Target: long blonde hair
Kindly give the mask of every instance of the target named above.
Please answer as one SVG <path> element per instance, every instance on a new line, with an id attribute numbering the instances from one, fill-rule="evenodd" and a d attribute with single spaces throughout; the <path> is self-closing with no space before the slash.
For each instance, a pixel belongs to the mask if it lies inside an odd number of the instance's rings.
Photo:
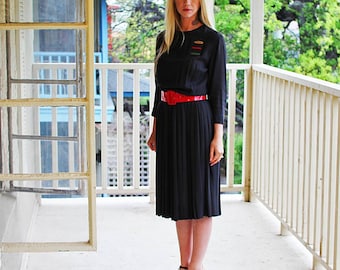
<path id="1" fill-rule="evenodd" d="M 162 54 L 169 51 L 173 41 L 176 30 L 182 31 L 181 26 L 181 20 L 180 15 L 177 11 L 175 3 L 175 0 L 167 0 L 166 10 L 165 15 L 165 25 L 164 38 L 155 58 L 155 72 L 157 65 L 159 59 Z M 205 0 L 200 0 L 200 7 L 198 11 L 198 20 L 206 26 L 211 27 L 211 24 L 209 20 L 208 13 L 206 5 Z"/>

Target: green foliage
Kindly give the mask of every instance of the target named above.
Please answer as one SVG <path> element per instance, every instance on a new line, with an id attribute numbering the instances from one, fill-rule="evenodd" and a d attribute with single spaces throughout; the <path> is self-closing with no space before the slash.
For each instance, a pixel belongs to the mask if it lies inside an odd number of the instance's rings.
<path id="1" fill-rule="evenodd" d="M 273 66 L 311 76 L 336 83 L 340 83 L 340 7 L 339 1 L 317 0 L 296 1 L 276 0 L 265 0 L 265 29 L 264 63 Z M 215 17 L 217 30 L 223 33 L 225 37 L 227 45 L 228 59 L 228 63 L 245 63 L 249 62 L 249 21 L 250 13 L 249 6 L 250 0 L 236 1 L 236 4 L 231 4 L 226 0 L 218 0 Z M 298 26 L 297 31 L 293 32 L 290 26 L 295 22 Z M 278 13 L 282 18 L 278 19 Z"/>
<path id="2" fill-rule="evenodd" d="M 234 183 L 237 184 L 241 184 L 242 182 L 242 162 L 243 144 L 243 139 L 242 134 L 237 133 L 235 137 L 234 160 Z"/>
<path id="3" fill-rule="evenodd" d="M 291 70 L 293 71 L 302 74 L 307 74 L 316 78 L 320 78 L 320 79 L 332 82 L 337 83 L 337 76 L 333 75 L 332 68 L 329 64 L 328 66 L 326 59 L 315 56 L 315 52 L 312 50 L 310 50 L 303 54 L 299 57 L 299 61 L 300 65 L 296 66 Z"/>
<path id="4" fill-rule="evenodd" d="M 249 13 L 243 6 L 239 5 L 233 5 L 225 4 L 225 1 L 221 1 L 224 5 L 219 7 L 218 11 L 215 13 L 216 29 L 224 35 L 226 43 L 226 47 L 228 55 L 228 63 L 247 63 L 249 58 L 249 41 L 250 34 Z"/>
<path id="5" fill-rule="evenodd" d="M 242 161 L 243 141 L 243 137 L 241 133 L 237 133 L 235 134 L 234 143 L 234 184 L 241 184 L 242 182 Z M 227 146 L 228 144 L 226 136 L 226 132 L 225 134 L 224 140 L 225 150 L 225 155 L 228 151 L 228 147 Z"/>
<path id="6" fill-rule="evenodd" d="M 156 37 L 159 32 L 164 28 L 164 22 L 163 15 L 160 10 L 161 8 L 157 5 L 149 1 L 143 0 L 130 3 L 129 4 L 125 3 L 125 12 L 130 14 L 126 20 L 127 27 L 125 33 L 120 35 L 116 35 L 112 40 L 112 45 L 113 51 L 112 56 L 115 62 L 126 62 L 130 63 L 147 62 L 153 62 L 155 53 Z M 162 15 L 161 19 L 157 18 Z"/>

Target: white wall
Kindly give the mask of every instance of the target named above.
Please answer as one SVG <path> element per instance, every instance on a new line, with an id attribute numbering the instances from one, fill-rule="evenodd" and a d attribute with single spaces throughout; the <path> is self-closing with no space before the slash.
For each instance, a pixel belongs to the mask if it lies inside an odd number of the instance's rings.
<path id="1" fill-rule="evenodd" d="M 0 240 L 3 242 L 20 242 L 29 240 L 30 231 L 33 218 L 36 214 L 38 204 L 34 194 L 22 193 L 19 194 L 11 193 L 0 194 Z M 1 253 L 1 270 L 20 270 L 22 262 L 23 254 L 17 253 Z"/>
<path id="2" fill-rule="evenodd" d="M 32 222 L 36 213 L 38 202 L 36 195 L 31 193 L 4 192 L 9 189 L 7 182 L 0 190 L 0 242 L 24 242 L 29 240 L 29 234 Z M 12 63 L 16 65 L 15 70 L 17 74 L 23 75 L 31 70 L 33 51 L 33 43 L 32 32 L 28 31 L 17 32 L 12 40 L 11 49 L 13 52 Z M 19 143 L 14 143 L 14 151 L 13 155 L 14 167 L 27 172 L 36 170 L 38 168 L 30 168 L 30 161 L 34 147 L 33 143 L 28 143 L 23 144 Z M 6 108 L 1 110 L 1 149 L 2 173 L 9 173 L 9 167 L 10 161 L 8 147 L 9 143 L 7 134 L 8 134 L 9 125 Z M 0 87 L 1 89 L 0 98 L 5 100 L 7 89 L 6 58 L 8 55 L 6 51 L 5 32 L 0 30 Z M 24 134 L 31 134 L 33 127 L 30 120 L 33 116 L 31 110 L 26 109 L 13 114 L 14 132 L 21 132 Z M 17 253 L 0 253 L 1 270 L 20 270 L 23 258 L 23 254 Z M 22 21 L 28 20 L 31 13 L 31 0 L 16 0 L 11 2 L 12 15 L 14 14 Z M 27 87 L 23 89 L 22 94 L 26 95 L 31 92 Z M 4 0 L 0 0 L 0 6 L 4 5 Z M 17 185 L 24 185 L 24 183 L 17 183 Z"/>

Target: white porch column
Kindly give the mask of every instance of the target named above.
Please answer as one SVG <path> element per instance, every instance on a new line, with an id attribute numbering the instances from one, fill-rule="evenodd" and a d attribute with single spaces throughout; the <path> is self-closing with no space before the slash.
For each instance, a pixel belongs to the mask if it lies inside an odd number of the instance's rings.
<path id="1" fill-rule="evenodd" d="M 252 164 L 252 143 L 253 101 L 253 91 L 252 74 L 251 70 L 246 73 L 246 81 L 244 101 L 244 113 L 245 117 L 244 128 L 244 140 L 243 163 L 243 182 L 245 186 L 244 195 L 244 201 L 251 201 L 251 186 L 252 170 L 251 172 Z M 251 11 L 250 34 L 250 57 L 249 62 L 251 65 L 256 64 L 263 64 L 264 30 L 264 0 L 251 0 Z"/>
<path id="2" fill-rule="evenodd" d="M 264 30 L 264 0 L 251 0 L 251 12 L 250 35 L 250 64 L 263 64 Z"/>

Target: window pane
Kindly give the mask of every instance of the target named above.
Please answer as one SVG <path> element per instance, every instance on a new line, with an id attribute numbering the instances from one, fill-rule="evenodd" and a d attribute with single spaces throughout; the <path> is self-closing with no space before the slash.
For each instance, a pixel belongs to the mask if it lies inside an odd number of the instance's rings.
<path id="1" fill-rule="evenodd" d="M 6 12 L 10 11 L 10 22 L 48 22 L 46 23 L 55 22 L 84 22 L 84 0 L 28 0 L 22 1 L 21 5 L 15 7 L 15 1 L 11 0 L 7 0 L 9 7 Z M 22 11 L 17 14 L 13 11 L 18 8 Z M 0 12 L 4 12 L 4 9 L 0 9 Z M 3 17 L 0 18 L 6 18 L 5 16 Z"/>
<path id="2" fill-rule="evenodd" d="M 85 123 L 85 111 L 83 107 L 14 107 L 7 109 L 3 109 L 1 113 L 3 120 L 7 119 L 11 120 L 9 134 L 10 142 L 9 147 L 10 153 L 7 157 L 6 163 L 11 165 L 11 170 L 14 173 L 70 173 L 79 172 L 86 167 L 86 149 L 83 148 L 86 143 L 86 138 L 82 136 Z M 29 162 L 22 157 L 29 156 Z"/>

